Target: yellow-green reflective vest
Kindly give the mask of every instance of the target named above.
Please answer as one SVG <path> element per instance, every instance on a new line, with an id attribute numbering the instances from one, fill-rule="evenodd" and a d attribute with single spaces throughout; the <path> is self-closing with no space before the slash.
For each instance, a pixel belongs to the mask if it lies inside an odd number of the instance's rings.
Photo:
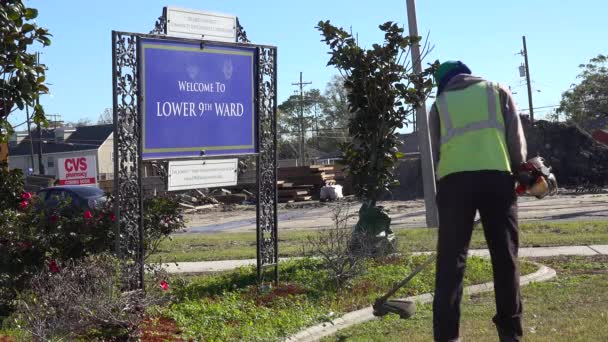
<path id="1" fill-rule="evenodd" d="M 460 90 L 446 91 L 439 95 L 436 102 L 436 106 L 440 117 L 441 134 L 440 157 L 437 172 L 439 178 L 458 172 L 488 170 L 511 171 L 507 146 L 504 120 L 501 107 L 498 87 L 489 82 L 483 81 L 474 84 Z"/>

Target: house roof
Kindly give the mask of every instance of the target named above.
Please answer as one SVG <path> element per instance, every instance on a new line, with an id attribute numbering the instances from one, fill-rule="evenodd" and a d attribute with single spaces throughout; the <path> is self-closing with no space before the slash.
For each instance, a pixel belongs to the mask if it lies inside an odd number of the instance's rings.
<path id="1" fill-rule="evenodd" d="M 108 124 L 104 125 L 98 125 L 77 127 L 75 131 L 63 142 L 57 142 L 55 139 L 55 130 L 42 130 L 42 150 L 43 154 L 71 152 L 75 151 L 94 150 L 99 148 L 108 138 L 113 131 L 113 125 Z M 28 136 L 15 146 L 9 149 L 9 156 L 30 155 L 30 137 Z M 33 134 L 34 150 L 37 151 L 37 147 L 38 139 L 35 132 Z"/>

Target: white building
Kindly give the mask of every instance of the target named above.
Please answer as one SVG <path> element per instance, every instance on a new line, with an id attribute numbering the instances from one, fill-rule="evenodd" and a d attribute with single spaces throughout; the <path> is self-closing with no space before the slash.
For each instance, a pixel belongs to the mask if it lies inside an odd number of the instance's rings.
<path id="1" fill-rule="evenodd" d="M 114 171 L 113 166 L 113 124 L 105 125 L 85 126 L 73 128 L 59 128 L 48 130 L 43 130 L 42 139 L 38 139 L 36 132 L 32 132 L 33 140 L 29 138 L 27 134 L 19 133 L 14 136 L 9 144 L 9 169 L 21 169 L 26 175 L 31 167 L 34 173 L 38 173 L 38 142 L 42 143 L 42 160 L 46 175 L 57 176 L 56 159 L 85 156 L 96 156 L 97 174 L 100 179 L 110 178 Z M 33 149 L 33 166 L 31 155 Z"/>

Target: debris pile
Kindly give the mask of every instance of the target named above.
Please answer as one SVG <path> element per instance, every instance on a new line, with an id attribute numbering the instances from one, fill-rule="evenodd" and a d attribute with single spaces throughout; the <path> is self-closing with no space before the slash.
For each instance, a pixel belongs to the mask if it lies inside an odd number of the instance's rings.
<path id="1" fill-rule="evenodd" d="M 179 205 L 184 208 L 184 212 L 190 212 L 213 208 L 219 205 L 220 203 L 218 200 L 212 197 L 197 189 L 177 195 L 180 201 Z"/>
<path id="2" fill-rule="evenodd" d="M 600 187 L 608 185 L 608 146 L 598 142 L 588 133 L 576 126 L 563 123 L 555 123 L 544 121 L 536 121 L 534 125 L 524 122 L 524 129 L 528 144 L 528 154 L 530 158 L 539 155 L 546 159 L 552 167 L 560 186 L 576 187 L 581 186 L 593 186 Z"/>

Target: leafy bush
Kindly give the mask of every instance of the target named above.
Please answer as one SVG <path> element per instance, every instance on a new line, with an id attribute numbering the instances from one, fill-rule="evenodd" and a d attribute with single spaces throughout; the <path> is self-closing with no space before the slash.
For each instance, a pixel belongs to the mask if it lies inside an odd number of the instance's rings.
<path id="1" fill-rule="evenodd" d="M 7 290 L 0 295 L 0 316 L 8 314 L 10 301 L 17 292 L 25 288 L 30 278 L 44 268 L 53 272 L 60 268 L 63 262 L 72 259 L 78 259 L 90 255 L 106 252 L 111 248 L 114 237 L 112 228 L 113 218 L 111 214 L 105 214 L 101 211 L 97 212 L 87 211 L 79 216 L 65 217 L 53 212 L 41 211 L 42 205 L 39 200 L 28 193 L 23 193 L 18 209 L 5 209 L 0 215 L 0 248 L 0 287 Z"/>
<path id="2" fill-rule="evenodd" d="M 185 229 L 185 224 L 181 210 L 179 206 L 179 202 L 171 194 L 166 194 L 156 197 L 146 198 L 144 202 L 144 245 L 146 257 L 156 252 L 161 242 L 166 238 L 170 238 L 170 234 Z"/>
<path id="3" fill-rule="evenodd" d="M 0 162 L 0 212 L 3 212 L 7 210 L 16 208 L 20 201 L 20 197 L 23 191 L 24 181 L 23 172 L 19 169 L 13 170 L 9 172 L 5 169 L 9 166 L 4 163 Z"/>
<path id="4" fill-rule="evenodd" d="M 71 210 L 69 201 L 62 203 L 56 208 L 46 208 L 39 198 L 23 191 L 23 176 L 20 170 L 7 170 L 0 168 L 0 286 L 3 290 L 0 294 L 0 317 L 5 316 L 10 312 L 11 301 L 19 291 L 26 288 L 29 280 L 35 274 L 44 269 L 52 271 L 62 267 L 64 262 L 102 253 L 113 252 L 115 243 L 115 218 L 112 212 L 112 200 L 106 202 L 106 206 L 95 210 L 79 211 Z M 177 206 L 177 201 L 173 201 L 169 195 L 145 199 L 144 236 L 144 247 L 148 253 L 155 250 L 161 241 L 174 232 L 184 227 L 183 217 Z"/>

